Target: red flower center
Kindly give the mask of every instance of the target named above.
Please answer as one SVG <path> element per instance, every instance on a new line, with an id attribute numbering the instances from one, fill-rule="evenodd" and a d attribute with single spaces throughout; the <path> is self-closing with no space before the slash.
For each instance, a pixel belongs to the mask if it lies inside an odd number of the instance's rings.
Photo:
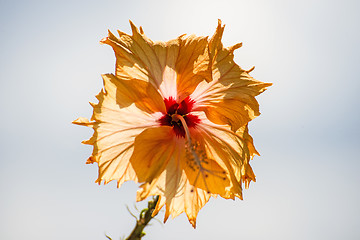
<path id="1" fill-rule="evenodd" d="M 167 113 L 165 114 L 158 120 L 161 126 L 172 126 L 174 132 L 176 136 L 181 137 L 185 137 L 185 131 L 183 126 L 180 120 L 178 121 L 174 121 L 172 116 L 175 114 L 181 115 L 184 119 L 188 128 L 191 128 L 196 126 L 200 121 L 200 120 L 197 116 L 190 114 L 194 104 L 194 100 L 190 99 L 189 97 L 185 98 L 182 102 L 178 103 L 177 103 L 175 99 L 171 97 L 168 98 L 163 100 L 166 106 L 166 111 Z"/>

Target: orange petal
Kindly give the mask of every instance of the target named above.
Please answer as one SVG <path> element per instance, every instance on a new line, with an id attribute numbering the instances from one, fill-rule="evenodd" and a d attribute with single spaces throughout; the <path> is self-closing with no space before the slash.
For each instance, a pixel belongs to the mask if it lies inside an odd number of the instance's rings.
<path id="1" fill-rule="evenodd" d="M 213 159 L 214 155 L 209 152 L 203 140 L 204 136 L 196 137 L 192 134 L 192 140 L 197 144 L 193 144 L 192 149 L 189 147 L 186 148 L 186 158 L 180 163 L 185 172 L 190 184 L 195 187 L 192 189 L 198 188 L 202 189 L 208 193 L 218 194 L 224 197 L 228 196 L 226 189 L 231 188 L 230 178 L 226 170 L 218 164 L 216 160 Z"/>
<path id="2" fill-rule="evenodd" d="M 122 79 L 137 79 L 143 81 L 148 82 L 161 92 L 160 86 L 164 80 L 163 77 L 163 73 L 166 66 L 175 69 L 175 64 L 179 50 L 179 39 L 172 40 L 165 43 L 163 42 L 154 43 L 143 34 L 138 29 L 131 21 L 132 35 L 127 34 L 119 31 L 119 38 L 115 37 L 110 31 L 108 37 L 101 40 L 101 42 L 110 45 L 114 50 L 116 58 L 116 76 Z M 168 79 L 170 82 L 176 79 Z"/>
<path id="3" fill-rule="evenodd" d="M 170 159 L 163 172 L 156 178 L 152 182 L 143 184 L 137 193 L 137 201 L 141 201 L 152 195 L 161 195 L 162 197 L 159 201 L 157 211 L 158 211 L 166 204 L 166 208 L 164 221 L 166 221 L 171 213 L 172 217 L 176 217 L 184 211 L 183 192 L 184 185 L 186 184 L 186 177 L 180 167 L 179 157 L 180 157 L 182 151 L 178 148 L 171 159 Z M 156 214 L 157 212 L 153 213 Z"/>
<path id="4" fill-rule="evenodd" d="M 246 190 L 247 188 L 248 190 L 251 181 L 257 182 L 256 181 L 255 175 L 250 165 L 249 164 L 245 164 L 242 166 L 241 173 L 241 177 L 243 182 L 244 182 Z"/>
<path id="5" fill-rule="evenodd" d="M 219 166 L 227 172 L 227 176 L 230 181 L 231 185 L 226 187 L 225 194 L 219 194 L 225 198 L 232 198 L 235 196 L 241 198 L 241 187 L 239 184 L 244 178 L 255 181 L 255 176 L 253 173 L 249 164 L 250 159 L 256 154 L 259 155 L 254 146 L 252 138 L 248 133 L 247 125 L 240 128 L 236 133 L 232 131 L 230 126 L 226 125 L 218 125 L 213 123 L 206 118 L 205 114 L 201 112 L 197 114 L 202 123 L 197 126 L 198 133 L 203 138 L 206 149 L 206 153 L 207 157 L 212 159 L 217 162 Z"/>
<path id="6" fill-rule="evenodd" d="M 221 39 L 224 28 L 219 20 L 218 27 L 214 35 L 209 41 L 209 45 L 211 60 L 213 64 L 212 69 L 212 74 L 213 80 L 209 83 L 205 81 L 201 82 L 190 97 L 195 100 L 194 110 L 200 110 L 205 112 L 209 120 L 217 124 L 227 124 L 231 126 L 233 131 L 235 131 L 253 119 L 260 114 L 259 109 L 259 105 L 254 97 L 266 90 L 267 87 L 273 85 L 270 83 L 264 83 L 256 80 L 251 77 L 248 72 L 240 68 L 233 60 L 234 56 L 233 51 L 242 45 L 237 44 L 229 48 L 222 47 Z"/>
<path id="7" fill-rule="evenodd" d="M 91 121 L 90 123 L 88 119 L 83 117 L 80 117 L 78 118 L 71 123 L 83 126 L 92 126 L 93 124 Z"/>
<path id="8" fill-rule="evenodd" d="M 137 28 L 131 23 L 133 34 L 132 36 L 119 32 L 120 37 L 118 38 L 109 31 L 109 36 L 101 40 L 101 42 L 110 45 L 114 50 L 116 58 L 116 76 L 123 78 L 137 79 L 149 82 L 155 87 L 159 86 L 161 79 L 161 67 L 158 63 L 158 60 L 156 56 L 151 47 L 153 43 L 150 39 L 146 38 L 145 35 L 141 34 Z"/>
<path id="9" fill-rule="evenodd" d="M 211 195 L 207 193 L 208 192 L 202 189 L 198 188 L 194 189 L 192 185 L 189 183 L 187 183 L 184 190 L 184 197 L 183 201 L 185 202 L 185 212 L 187 216 L 189 221 L 195 229 L 196 227 L 196 221 L 197 215 L 200 209 L 207 203 L 210 198 Z"/>
<path id="10" fill-rule="evenodd" d="M 166 165 L 164 170 L 155 178 L 150 182 L 144 183 L 138 191 L 137 194 L 137 201 L 141 201 L 150 196 L 161 195 L 153 215 L 156 215 L 164 205 L 166 205 L 165 210 L 164 222 L 168 219 L 170 215 L 174 218 L 185 211 L 191 224 L 195 227 L 197 215 L 199 211 L 206 203 L 209 199 L 211 195 L 204 190 L 191 185 L 186 175 L 181 166 L 181 162 L 186 160 L 185 157 L 185 147 L 184 149 L 185 140 L 181 138 L 182 139 L 177 139 L 178 141 L 171 158 Z"/>
<path id="11" fill-rule="evenodd" d="M 115 93 L 117 98 L 116 102 L 119 106 L 124 107 L 128 106 L 134 102 L 138 108 L 149 113 L 162 112 L 166 112 L 165 104 L 161 96 L 153 86 L 147 82 L 135 79 L 128 79 L 130 80 L 121 79 L 112 74 L 104 74 L 103 77 L 104 81 L 104 85 L 110 84 L 115 87 L 107 89 L 110 91 L 116 91 Z"/>
<path id="12" fill-rule="evenodd" d="M 253 159 L 254 155 L 256 155 L 260 156 L 260 155 L 256 149 L 253 142 L 253 138 L 250 135 L 248 131 L 248 125 L 241 127 L 236 133 L 243 138 L 246 143 L 247 147 L 248 148 L 251 159 Z"/>
<path id="13" fill-rule="evenodd" d="M 135 79 L 148 82 L 159 90 L 163 98 L 167 98 L 171 96 L 181 101 L 193 92 L 199 82 L 203 80 L 211 81 L 211 68 L 207 37 L 197 37 L 193 35 L 188 37 L 180 36 L 176 39 L 165 42 L 153 42 L 131 22 L 132 36 L 119 31 L 119 39 L 110 32 L 108 36 L 100 42 L 110 45 L 113 49 L 116 57 L 116 76 L 122 79 Z"/>
<path id="14" fill-rule="evenodd" d="M 241 135 L 245 142 L 248 150 L 250 158 L 248 157 L 242 166 L 241 171 L 241 179 L 243 183 L 244 181 L 245 187 L 245 188 L 249 188 L 249 185 L 251 181 L 252 181 L 256 182 L 256 178 L 254 173 L 250 165 L 250 159 L 253 159 L 254 155 L 256 155 L 260 156 L 253 143 L 253 138 L 249 135 L 248 130 L 248 125 L 246 125 L 238 130 L 236 134 Z"/>
<path id="15" fill-rule="evenodd" d="M 195 89 L 198 84 L 205 79 L 207 81 L 211 81 L 212 77 L 211 74 L 211 65 L 210 58 L 208 50 L 208 44 L 207 37 L 197 37 L 192 35 L 182 40 L 176 65 L 176 71 L 178 75 L 177 82 L 178 93 L 178 97 L 179 101 L 181 101 L 191 94 Z"/>
<path id="16" fill-rule="evenodd" d="M 152 182 L 143 184 L 139 190 L 138 189 L 137 201 L 141 201 L 150 196 L 161 195 L 153 215 L 156 215 L 165 204 L 166 206 L 164 220 L 165 223 L 171 214 L 173 219 L 183 212 L 185 212 L 189 221 L 195 229 L 196 225 L 196 218 L 199 211 L 208 201 L 211 195 L 204 190 L 196 187 L 190 184 L 184 171 L 180 170 L 179 163 L 175 157 L 169 161 L 168 168 L 156 179 Z"/>
<path id="17" fill-rule="evenodd" d="M 146 129 L 140 134 L 136 137 L 135 142 L 135 146 L 133 154 L 130 160 L 132 166 L 138 178 L 138 182 L 152 182 L 154 178 L 158 177 L 161 172 L 163 172 L 178 146 L 178 139 L 175 135 L 173 131 L 172 127 L 166 126 L 160 126 L 162 127 L 150 128 Z"/>
<path id="18" fill-rule="evenodd" d="M 92 104 L 94 109 L 92 118 L 93 122 L 89 122 L 84 118 L 77 119 L 73 123 L 81 125 L 92 126 L 94 130 L 93 136 L 88 140 L 83 143 L 90 144 L 94 147 L 92 155 L 87 162 L 90 163 L 97 162 L 99 166 L 99 175 L 96 182 L 100 183 L 103 181 L 107 183 L 113 180 L 117 180 L 119 186 L 124 182 L 130 180 L 137 181 L 137 177 L 129 161 L 133 151 L 135 138 L 139 134 L 146 128 L 159 125 L 156 121 L 157 118 L 153 115 L 139 109 L 134 103 L 130 104 L 129 97 L 121 83 L 108 76 L 104 76 L 104 90 L 97 94 L 98 104 Z"/>

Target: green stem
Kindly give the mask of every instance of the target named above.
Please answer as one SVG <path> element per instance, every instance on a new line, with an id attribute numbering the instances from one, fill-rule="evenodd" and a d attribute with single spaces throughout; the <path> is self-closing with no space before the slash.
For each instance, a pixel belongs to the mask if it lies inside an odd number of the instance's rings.
<path id="1" fill-rule="evenodd" d="M 143 209 L 140 213 L 139 218 L 136 223 L 136 225 L 132 232 L 126 240 L 140 240 L 145 234 L 143 231 L 143 230 L 153 217 L 152 214 L 155 208 L 159 198 L 159 196 L 156 196 L 154 199 L 149 201 L 148 204 L 148 208 Z"/>

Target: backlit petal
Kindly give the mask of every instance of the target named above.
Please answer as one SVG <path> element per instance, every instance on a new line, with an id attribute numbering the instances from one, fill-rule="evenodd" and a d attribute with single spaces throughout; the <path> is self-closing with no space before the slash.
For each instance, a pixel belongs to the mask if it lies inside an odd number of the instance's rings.
<path id="1" fill-rule="evenodd" d="M 112 79 L 104 76 L 104 90 L 97 94 L 98 104 L 92 104 L 94 111 L 92 118 L 93 122 L 94 135 L 84 143 L 89 144 L 94 146 L 92 155 L 89 159 L 89 163 L 97 162 L 99 166 L 99 175 L 96 182 L 100 183 L 102 181 L 107 183 L 113 180 L 117 180 L 119 185 L 125 181 L 132 180 L 136 181 L 137 177 L 129 161 L 133 151 L 135 137 L 147 128 L 153 126 L 157 126 L 156 117 L 140 109 L 133 103 L 128 106 L 122 106 L 118 104 L 119 102 L 128 103 L 128 96 L 122 95 L 120 90 L 123 87 L 116 81 L 112 81 Z M 82 120 L 75 123 L 82 125 L 90 125 Z"/>
<path id="2" fill-rule="evenodd" d="M 190 183 L 184 171 L 180 170 L 179 162 L 174 158 L 170 160 L 170 161 L 166 169 L 159 177 L 150 183 L 144 183 L 138 191 L 137 197 L 137 201 L 141 201 L 145 199 L 149 196 L 159 195 L 160 197 L 153 215 L 156 215 L 165 204 L 165 212 L 164 223 L 168 219 L 170 214 L 173 219 L 183 212 L 185 212 L 190 222 L 195 229 L 196 223 L 196 218 L 199 211 L 208 201 L 211 196 L 207 191 L 193 186 Z"/>
<path id="3" fill-rule="evenodd" d="M 254 155 L 256 155 L 261 156 L 255 148 L 252 137 L 249 135 L 248 130 L 248 125 L 241 127 L 237 132 L 238 135 L 242 136 L 249 152 L 249 154 L 250 158 L 248 157 L 247 156 L 246 160 L 242 166 L 241 171 L 241 179 L 244 184 L 245 184 L 245 188 L 249 188 L 249 185 L 251 181 L 257 182 L 256 181 L 255 175 L 254 173 L 251 166 L 250 165 L 250 159 L 251 159 L 253 159 Z"/>
<path id="4" fill-rule="evenodd" d="M 242 198 L 241 182 L 245 182 L 245 186 L 246 188 L 251 181 L 256 181 L 255 176 L 250 165 L 250 160 L 255 154 L 259 155 L 254 146 L 252 137 L 248 133 L 248 129 L 247 125 L 240 128 L 236 133 L 231 130 L 230 126 L 226 125 L 217 125 L 208 120 L 203 112 L 199 112 L 195 113 L 192 113 L 197 115 L 201 121 L 201 125 L 200 123 L 193 132 L 196 140 L 197 137 L 196 132 L 204 142 L 206 157 L 208 159 L 213 159 L 226 173 L 226 178 L 230 181 L 231 185 L 227 185 L 223 179 L 222 182 L 220 177 L 224 177 L 219 173 L 219 170 L 210 171 L 209 178 L 217 179 L 216 183 L 224 185 L 225 192 L 217 192 L 213 189 L 208 188 L 211 193 L 216 193 L 225 198 L 234 198 L 234 196 Z M 203 189 L 207 189 L 202 186 L 197 185 Z M 206 164 L 204 164 L 204 165 L 206 169 Z"/>
<path id="5" fill-rule="evenodd" d="M 160 197 L 153 215 L 156 215 L 165 204 L 165 212 L 164 223 L 170 215 L 174 218 L 183 212 L 185 212 L 191 224 L 195 227 L 196 223 L 196 217 L 199 211 L 206 203 L 212 195 L 207 193 L 207 191 L 193 186 L 187 176 L 181 165 L 186 159 L 185 144 L 185 140 L 180 138 L 175 138 L 177 142 L 174 147 L 165 144 L 166 146 L 171 148 L 172 153 L 171 157 L 159 175 L 151 181 L 148 181 L 142 185 L 137 194 L 137 201 L 141 201 L 150 196 L 160 195 Z M 162 129 L 153 130 L 160 132 Z M 143 167 L 147 169 L 147 166 Z M 147 161 L 145 161 L 146 166 Z M 139 167 L 141 167 L 140 163 Z"/>
<path id="6" fill-rule="evenodd" d="M 161 96 L 153 86 L 147 82 L 135 79 L 129 79 L 119 78 L 112 74 L 104 74 L 103 77 L 105 86 L 110 81 L 115 87 L 113 88 L 110 86 L 107 91 L 116 91 L 116 102 L 119 106 L 124 107 L 128 106 L 134 102 L 138 108 L 149 113 L 161 112 L 165 112 L 165 105 L 163 100 Z"/>
<path id="7" fill-rule="evenodd" d="M 116 76 L 123 78 L 137 79 L 149 82 L 156 88 L 159 86 L 162 80 L 162 73 L 161 64 L 156 53 L 152 47 L 154 43 L 144 35 L 140 33 L 138 29 L 130 22 L 132 30 L 132 34 L 131 36 L 125 33 L 119 31 L 119 39 L 109 31 L 109 36 L 101 40 L 102 43 L 109 44 L 114 50 L 116 58 Z"/>
<path id="8" fill-rule="evenodd" d="M 197 37 L 193 35 L 187 37 L 181 36 L 176 39 L 165 42 L 154 42 L 149 39 L 142 33 L 130 21 L 132 29 L 132 36 L 119 31 L 119 38 L 109 32 L 109 36 L 105 38 L 100 42 L 111 45 L 114 50 L 116 58 L 116 76 L 122 79 L 136 79 L 148 82 L 158 89 L 161 94 L 164 98 L 173 97 L 181 101 L 189 95 L 196 88 L 197 84 L 203 80 L 211 81 L 211 68 L 207 37 Z"/>
<path id="9" fill-rule="evenodd" d="M 176 71 L 178 75 L 177 82 L 178 93 L 177 98 L 181 101 L 191 94 L 199 83 L 204 80 L 207 81 L 211 81 L 212 77 L 210 59 L 208 48 L 208 42 L 207 37 L 197 37 L 192 35 L 182 40 L 178 58 L 176 64 Z"/>
<path id="10" fill-rule="evenodd" d="M 154 178 L 158 177 L 160 173 L 164 171 L 169 161 L 173 156 L 177 150 L 178 144 L 179 139 L 175 137 L 172 128 L 167 126 L 160 126 L 162 127 L 150 128 L 145 130 L 135 138 L 135 147 L 133 155 L 131 157 L 130 162 L 138 178 L 138 182 L 152 182 Z"/>
<path id="11" fill-rule="evenodd" d="M 212 64 L 212 74 L 213 80 L 209 82 L 204 81 L 199 84 L 190 97 L 197 102 L 194 106 L 194 110 L 199 110 L 204 111 L 209 119 L 213 122 L 219 124 L 227 124 L 231 126 L 233 131 L 235 131 L 253 119 L 260 114 L 259 109 L 259 105 L 254 97 L 266 90 L 267 87 L 273 85 L 270 83 L 264 83 L 256 80 L 249 75 L 248 72 L 240 68 L 234 61 L 233 51 L 242 45 L 238 44 L 229 48 L 222 47 L 221 39 L 224 27 L 219 20 L 219 22 L 216 32 L 209 42 L 210 53 Z"/>
<path id="12" fill-rule="evenodd" d="M 191 132 L 193 144 L 193 153 L 189 148 L 191 147 L 186 147 L 186 158 L 181 163 L 190 184 L 197 188 L 202 189 L 209 193 L 218 194 L 225 198 L 234 198 L 234 194 L 232 192 L 239 196 L 241 195 L 241 187 L 238 183 L 231 166 L 228 162 L 223 160 L 216 150 L 211 143 L 206 140 L 208 140 L 205 132 L 193 130 Z M 235 183 L 237 190 L 231 189 Z M 227 154 L 225 157 L 229 157 Z"/>
<path id="13" fill-rule="evenodd" d="M 158 211 L 166 202 L 165 222 L 169 216 L 170 211 L 173 217 L 178 215 L 184 211 L 184 202 L 175 200 L 183 197 L 183 189 L 185 185 L 187 180 L 180 166 L 180 161 L 184 158 L 185 152 L 184 145 L 179 144 L 174 150 L 172 157 L 168 162 L 163 172 L 158 176 L 150 182 L 144 183 L 138 191 L 137 196 L 137 201 L 143 200 L 150 196 L 154 195 L 158 195 L 163 196 L 159 200 L 158 207 Z M 178 140 L 184 143 L 184 139 L 180 139 Z M 156 214 L 157 212 L 153 213 Z"/>

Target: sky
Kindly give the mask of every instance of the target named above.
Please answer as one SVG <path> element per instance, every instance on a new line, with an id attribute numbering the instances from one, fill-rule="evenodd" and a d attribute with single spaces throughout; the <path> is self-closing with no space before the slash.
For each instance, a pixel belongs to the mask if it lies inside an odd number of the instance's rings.
<path id="1" fill-rule="evenodd" d="M 94 183 L 97 177 L 97 166 L 84 164 L 92 150 L 90 146 L 82 145 L 81 141 L 92 136 L 92 129 L 72 125 L 71 121 L 81 116 L 90 118 L 92 111 L 88 101 L 96 102 L 95 97 L 102 87 L 101 74 L 114 72 L 115 57 L 110 46 L 98 44 L 109 29 L 114 32 L 119 29 L 130 34 L 129 20 L 142 27 L 150 39 L 166 41 L 185 33 L 210 37 L 214 32 L 219 18 L 226 25 L 223 40 L 226 47 L 243 41 L 243 46 L 235 52 L 235 60 L 243 69 L 257 68 L 250 74 L 260 81 L 273 83 L 272 87 L 258 97 L 261 115 L 249 124 L 250 133 L 261 156 L 256 156 L 251 163 L 258 180 L 243 192 L 244 200 L 211 199 L 198 214 L 196 231 L 192 228 L 184 214 L 162 225 L 163 212 L 145 229 L 146 235 L 143 239 L 295 239 L 360 239 L 360 164 L 359 160 L 360 146 L 359 80 L 360 62 L 360 1 L 339 1 L 326 0 L 309 1 L 262 0 L 242 1 L 229 0 L 217 1 L 175 1 L 71 0 L 23 1 L 0 0 L 0 132 L 0 239 L 8 240 L 19 239 L 80 239 L 95 240 L 106 239 L 105 234 L 117 239 L 129 235 L 135 223 L 126 206 L 135 214 L 145 206 L 147 202 L 135 203 L 137 184 L 128 181 L 118 190 L 115 183 L 100 186 Z"/>

